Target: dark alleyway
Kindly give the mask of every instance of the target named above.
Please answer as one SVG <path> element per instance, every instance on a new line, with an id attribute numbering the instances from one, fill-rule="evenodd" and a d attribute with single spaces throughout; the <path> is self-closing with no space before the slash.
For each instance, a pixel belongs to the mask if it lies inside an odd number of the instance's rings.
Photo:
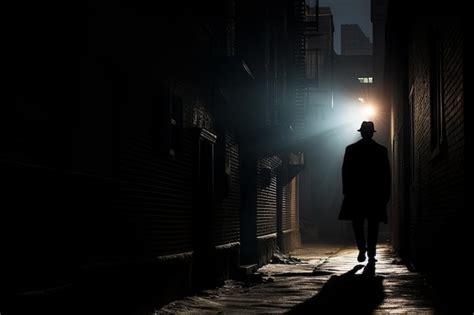
<path id="1" fill-rule="evenodd" d="M 257 281 L 245 283 L 232 281 L 227 282 L 225 286 L 216 290 L 210 290 L 169 304 L 164 307 L 148 314 L 194 313 L 225 314 L 250 313 L 271 314 L 275 313 L 308 314 L 435 314 L 437 309 L 433 291 L 423 277 L 415 272 L 410 272 L 407 268 L 387 245 L 380 247 L 378 260 L 374 271 L 364 263 L 356 263 L 357 252 L 352 247 L 332 245 L 310 245 L 294 251 L 290 256 L 301 260 L 301 264 L 269 264 L 259 269 L 257 274 L 262 276 L 262 284 Z"/>
<path id="2" fill-rule="evenodd" d="M 103 0 L 38 2 L 20 0 L 5 2 L 4 76 L 6 80 L 0 118 L 0 314 L 119 314 L 134 315 L 181 312 L 274 313 L 404 313 L 473 314 L 473 271 L 469 248 L 473 248 L 470 173 L 473 115 L 471 19 L 466 1 L 454 0 L 442 5 L 426 0 L 207 0 L 199 1 Z M 290 255 L 303 263 L 274 265 L 275 254 Z M 374 270 L 363 261 L 378 259 Z M 377 240 L 383 244 L 375 256 Z M 352 244 L 344 246 L 306 244 Z M 363 233 L 366 218 L 367 242 Z"/>

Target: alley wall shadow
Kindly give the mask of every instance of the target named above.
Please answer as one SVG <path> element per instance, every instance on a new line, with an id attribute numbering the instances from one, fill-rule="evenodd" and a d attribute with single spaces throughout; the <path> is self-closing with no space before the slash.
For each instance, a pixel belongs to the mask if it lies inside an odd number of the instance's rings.
<path id="1" fill-rule="evenodd" d="M 331 277 L 322 288 L 319 293 L 303 303 L 298 305 L 289 311 L 288 314 L 310 314 L 314 313 L 321 314 L 371 314 L 384 299 L 383 277 L 375 275 L 375 267 L 372 263 L 366 266 L 362 265 L 358 265 L 348 272 L 342 275 L 336 275 Z M 364 267 L 362 274 L 356 274 L 356 272 Z"/>

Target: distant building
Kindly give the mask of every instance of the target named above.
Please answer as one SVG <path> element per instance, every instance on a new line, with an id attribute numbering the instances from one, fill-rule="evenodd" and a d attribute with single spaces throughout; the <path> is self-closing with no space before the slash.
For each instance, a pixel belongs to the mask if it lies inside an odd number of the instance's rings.
<path id="1" fill-rule="evenodd" d="M 359 101 L 360 102 L 368 103 L 372 101 L 374 80 L 373 75 L 373 59 L 371 55 L 336 55 L 334 65 L 334 98 L 335 104 L 339 104 L 344 99 L 350 100 L 355 102 Z"/>
<path id="2" fill-rule="evenodd" d="M 333 79 L 334 57 L 334 33 L 333 16 L 329 7 L 321 7 L 317 9 L 306 9 L 305 28 L 305 74 L 303 100 L 303 109 L 299 112 L 304 130 L 302 134 L 305 142 L 305 168 L 300 177 L 300 207 L 301 219 L 300 224 L 303 230 L 302 237 L 306 241 L 320 240 L 327 235 L 326 231 L 335 231 L 339 230 L 334 225 L 335 221 L 330 219 L 332 207 L 326 203 L 331 200 L 321 188 L 321 182 L 322 174 L 327 171 L 326 164 L 321 163 L 321 154 L 324 150 L 325 143 L 320 141 L 321 139 L 316 137 L 326 126 L 333 114 Z M 337 190 L 333 189 L 330 194 L 337 194 Z M 326 198 L 321 198 L 321 194 L 325 194 Z"/>
<path id="3" fill-rule="evenodd" d="M 372 55 L 372 44 L 369 38 L 364 34 L 359 25 L 355 24 L 342 24 L 341 27 L 341 55 Z"/>
<path id="4" fill-rule="evenodd" d="M 371 0 L 371 18 L 373 29 L 373 44 L 374 84 L 374 91 L 377 104 L 383 99 L 380 94 L 383 87 L 384 68 L 385 48 L 385 34 L 386 30 L 385 26 L 386 20 L 386 15 L 388 0 Z"/>
<path id="5" fill-rule="evenodd" d="M 310 113 L 315 112 L 315 107 L 325 108 L 328 111 L 332 106 L 332 93 L 333 75 L 334 53 L 334 29 L 332 12 L 329 7 L 321 7 L 317 10 L 318 14 L 317 22 L 314 16 L 306 16 L 305 55 L 305 62 L 304 107 L 306 124 L 306 128 L 311 128 L 314 122 L 312 119 L 318 119 L 318 117 L 312 117 Z M 311 130 L 306 130 L 306 133 L 311 132 Z"/>

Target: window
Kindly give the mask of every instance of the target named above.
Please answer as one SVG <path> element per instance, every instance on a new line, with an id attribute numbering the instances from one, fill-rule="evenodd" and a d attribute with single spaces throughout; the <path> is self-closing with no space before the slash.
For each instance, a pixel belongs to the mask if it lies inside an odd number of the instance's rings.
<path id="1" fill-rule="evenodd" d="M 171 109 L 170 126 L 171 130 L 170 149 L 170 155 L 175 156 L 181 152 L 182 142 L 182 136 L 183 114 L 183 104 L 182 99 L 175 94 L 171 94 Z"/>
<path id="2" fill-rule="evenodd" d="M 320 50 L 316 50 L 308 49 L 307 51 L 306 49 L 305 71 L 305 75 L 306 79 L 312 79 L 316 80 L 318 79 L 318 75 L 321 67 L 321 57 Z"/>
<path id="3" fill-rule="evenodd" d="M 316 93 L 312 93 L 310 92 L 305 94 L 305 118 L 308 125 L 312 125 L 316 122 L 328 119 L 327 118 L 328 112 L 328 106 L 321 103 L 320 96 Z"/>
<path id="4" fill-rule="evenodd" d="M 317 2 L 316 0 L 305 0 L 305 15 L 308 16 L 316 16 L 318 3 Z"/>
<path id="5" fill-rule="evenodd" d="M 171 91 L 168 87 L 162 85 L 157 88 L 156 102 L 153 105 L 153 120 L 154 146 L 157 152 L 167 156 L 175 157 L 181 153 L 183 124 L 183 104 L 182 99 Z"/>
<path id="6" fill-rule="evenodd" d="M 373 82 L 373 78 L 371 77 L 359 77 L 358 79 L 361 84 L 372 84 Z"/>

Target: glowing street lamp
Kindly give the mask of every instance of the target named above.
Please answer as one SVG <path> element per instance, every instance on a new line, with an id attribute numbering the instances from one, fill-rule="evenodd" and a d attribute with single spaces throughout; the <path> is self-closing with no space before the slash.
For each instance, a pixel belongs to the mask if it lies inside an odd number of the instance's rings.
<path id="1" fill-rule="evenodd" d="M 363 110 L 364 110 L 365 115 L 370 118 L 374 117 L 376 113 L 376 111 L 374 107 L 375 106 L 370 105 L 366 105 Z"/>

